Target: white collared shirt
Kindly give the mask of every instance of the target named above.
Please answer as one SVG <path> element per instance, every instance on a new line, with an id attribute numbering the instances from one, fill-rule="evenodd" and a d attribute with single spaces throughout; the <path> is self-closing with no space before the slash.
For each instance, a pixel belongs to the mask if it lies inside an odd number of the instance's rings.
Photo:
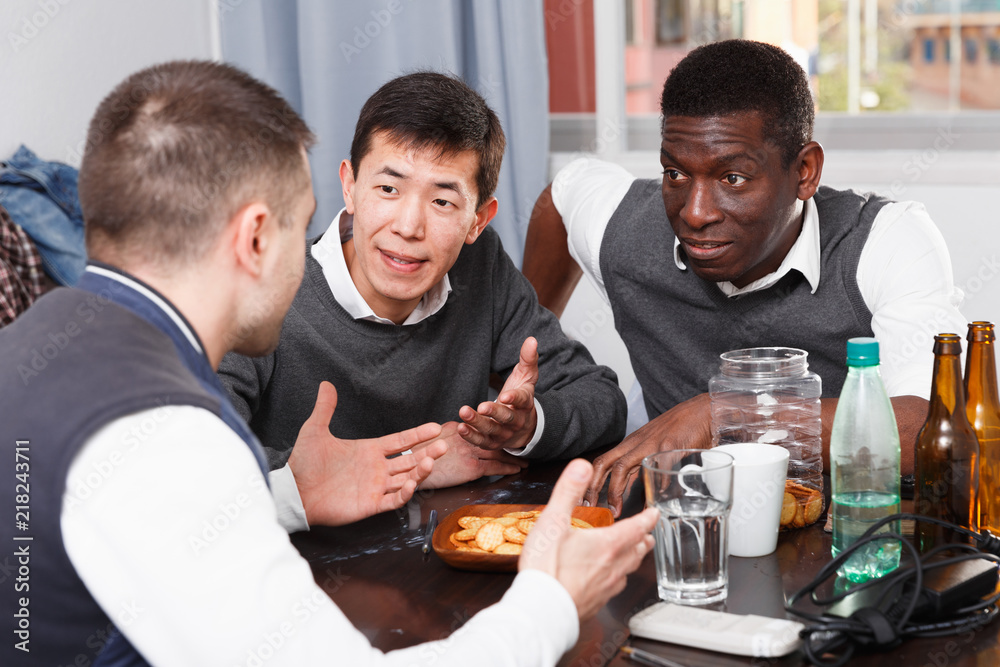
<path id="1" fill-rule="evenodd" d="M 342 208 L 323 236 L 309 248 L 314 258 L 323 270 L 323 274 L 335 299 L 355 320 L 373 321 L 389 325 L 396 325 L 391 320 L 378 316 L 360 293 L 350 274 L 343 252 L 342 244 L 353 238 L 353 215 Z M 415 309 L 402 324 L 413 325 L 433 315 L 443 308 L 452 289 L 447 272 L 442 279 L 425 293 Z M 534 404 L 536 415 L 536 426 L 532 438 L 523 448 L 516 450 L 504 450 L 516 456 L 526 456 L 532 451 L 541 439 L 544 430 L 545 418 L 541 405 L 536 398 Z M 338 234 L 331 233 L 336 226 Z"/>
<path id="2" fill-rule="evenodd" d="M 944 239 L 921 204 L 914 202 L 896 202 L 885 205 L 877 215 L 858 262 L 857 283 L 865 304 L 872 313 L 872 331 L 881 344 L 883 378 L 890 396 L 914 395 L 928 398 L 933 364 L 933 334 L 944 331 L 964 332 L 968 323 L 958 310 L 964 294 L 955 286 L 950 257 Z M 608 298 L 600 271 L 600 250 L 606 226 L 636 178 L 621 166 L 591 158 L 579 158 L 562 169 L 552 182 L 552 199 L 566 226 L 570 253 L 607 302 Z M 814 200 L 805 201 L 802 231 L 777 270 L 740 289 L 727 282 L 715 284 L 729 297 L 770 287 L 792 270 L 801 271 L 814 293 L 822 280 L 818 213 Z M 678 270 L 687 270 L 679 251 L 679 242 L 675 238 L 674 262 Z"/>

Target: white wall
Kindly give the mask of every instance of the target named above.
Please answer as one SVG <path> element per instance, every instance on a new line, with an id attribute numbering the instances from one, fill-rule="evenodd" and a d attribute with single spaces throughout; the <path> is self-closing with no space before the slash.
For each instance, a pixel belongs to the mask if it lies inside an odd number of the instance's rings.
<path id="1" fill-rule="evenodd" d="M 78 166 L 88 123 L 98 103 L 112 88 L 129 74 L 148 65 L 177 58 L 214 58 L 218 53 L 218 32 L 213 26 L 213 0 L 99 0 L 4 0 L 0 7 L 3 41 L 0 46 L 0 79 L 3 85 L 3 125 L 0 131 L 0 159 L 6 159 L 23 143 L 43 159 L 59 161 Z"/>

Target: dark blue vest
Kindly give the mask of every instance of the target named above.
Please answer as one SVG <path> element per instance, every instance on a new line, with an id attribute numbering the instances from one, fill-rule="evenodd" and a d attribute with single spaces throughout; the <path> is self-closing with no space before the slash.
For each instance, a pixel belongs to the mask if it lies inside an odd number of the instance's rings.
<path id="1" fill-rule="evenodd" d="M 0 495 L 6 507 L 23 513 L 0 523 L 0 541 L 6 546 L 0 554 L 0 665 L 135 665 L 146 664 L 94 600 L 74 570 L 63 545 L 60 518 L 68 468 L 81 446 L 101 427 L 128 414 L 169 405 L 191 405 L 212 411 L 236 432 L 254 452 L 266 480 L 267 468 L 259 443 L 231 405 L 205 355 L 194 348 L 175 322 L 148 297 L 120 281 L 87 271 L 75 288 L 60 288 L 42 297 L 20 318 L 0 332 L 0 424 L 4 441 L 0 442 Z"/>

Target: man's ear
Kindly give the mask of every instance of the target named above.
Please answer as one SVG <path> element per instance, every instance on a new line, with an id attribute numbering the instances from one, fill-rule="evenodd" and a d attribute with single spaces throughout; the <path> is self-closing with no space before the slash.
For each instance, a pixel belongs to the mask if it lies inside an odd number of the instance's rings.
<path id="1" fill-rule="evenodd" d="M 277 221 L 266 204 L 262 202 L 252 202 L 239 210 L 229 222 L 234 256 L 238 265 L 252 276 L 259 277 L 264 269 L 266 255 L 274 241 L 273 234 Z"/>
<path id="2" fill-rule="evenodd" d="M 353 190 L 356 182 L 354 176 L 352 164 L 349 160 L 345 159 L 341 163 L 339 171 L 340 179 L 342 183 L 342 188 L 343 196 L 347 213 L 353 215 L 355 211 L 353 199 Z"/>
<path id="3" fill-rule="evenodd" d="M 498 201 L 495 196 L 491 198 L 479 208 L 476 213 L 476 219 L 467 236 L 465 243 L 470 244 L 476 241 L 479 236 L 489 223 L 495 216 L 498 210 Z"/>
<path id="4" fill-rule="evenodd" d="M 799 200 L 805 201 L 812 197 L 818 188 L 820 183 L 824 161 L 824 152 L 822 146 L 817 142 L 813 141 L 808 143 L 800 150 L 795 162 L 798 179 L 797 188 L 797 196 Z"/>

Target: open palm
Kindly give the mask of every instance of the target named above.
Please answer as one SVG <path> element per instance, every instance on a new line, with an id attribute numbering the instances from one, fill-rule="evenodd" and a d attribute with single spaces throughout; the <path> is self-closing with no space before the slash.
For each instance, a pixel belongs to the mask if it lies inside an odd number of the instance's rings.
<path id="1" fill-rule="evenodd" d="M 330 434 L 329 425 L 337 403 L 336 389 L 328 382 L 321 382 L 314 410 L 300 430 L 288 464 L 295 478 L 309 525 L 341 525 L 402 506 L 410 499 L 417 485 L 431 473 L 435 460 L 443 455 L 448 447 L 442 442 L 431 443 L 414 453 L 387 458 L 437 438 L 441 432 L 440 424 L 430 423 L 379 438 L 352 440 L 341 439 Z"/>

